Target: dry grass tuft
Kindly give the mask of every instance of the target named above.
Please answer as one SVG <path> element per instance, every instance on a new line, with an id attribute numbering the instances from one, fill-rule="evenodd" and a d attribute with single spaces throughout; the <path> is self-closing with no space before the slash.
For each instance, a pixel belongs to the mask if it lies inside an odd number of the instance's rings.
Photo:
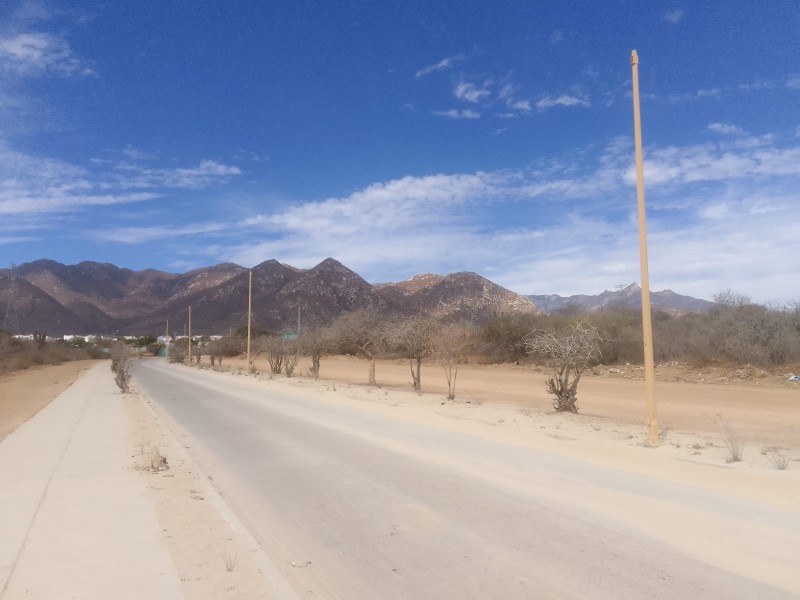
<path id="1" fill-rule="evenodd" d="M 736 462 L 741 462 L 744 448 L 744 441 L 740 431 L 732 426 L 726 421 L 722 419 L 723 432 L 723 436 L 728 452 L 728 457 L 727 462 L 731 463 Z"/>
<path id="2" fill-rule="evenodd" d="M 785 470 L 788 468 L 791 458 L 777 454 L 769 454 L 770 462 L 775 469 L 781 470 Z"/>
<path id="3" fill-rule="evenodd" d="M 238 553 L 234 553 L 226 552 L 223 556 L 225 567 L 227 572 L 233 572 L 238 564 Z"/>

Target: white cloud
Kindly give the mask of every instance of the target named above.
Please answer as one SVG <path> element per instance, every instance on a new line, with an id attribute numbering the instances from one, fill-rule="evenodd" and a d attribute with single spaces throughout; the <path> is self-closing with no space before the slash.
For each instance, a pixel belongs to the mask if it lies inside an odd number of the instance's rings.
<path id="1" fill-rule="evenodd" d="M 787 87 L 791 89 L 800 89 L 800 75 L 795 74 L 789 77 L 786 83 Z"/>
<path id="2" fill-rule="evenodd" d="M 556 97 L 547 96 L 537 101 L 535 105 L 538 109 L 542 110 L 558 106 L 570 107 L 575 106 L 589 107 L 590 105 L 589 101 L 570 95 L 563 95 Z"/>
<path id="3" fill-rule="evenodd" d="M 171 227 L 161 226 L 116 228 L 105 230 L 101 229 L 92 231 L 88 235 L 94 239 L 126 244 L 132 244 L 147 243 L 159 240 L 166 240 L 190 236 L 220 232 L 229 229 L 229 224 L 213 223 L 202 223 Z"/>
<path id="4" fill-rule="evenodd" d="M 0 245 L 7 245 L 38 241 L 40 238 L 28 236 L 0 236 Z"/>
<path id="5" fill-rule="evenodd" d="M 549 41 L 552 44 L 556 44 L 562 42 L 565 38 L 564 32 L 561 30 L 555 30 L 550 34 Z"/>
<path id="6" fill-rule="evenodd" d="M 531 110 L 531 104 L 529 100 L 517 100 L 509 104 L 510 108 L 527 112 Z"/>
<path id="7" fill-rule="evenodd" d="M 9 74 L 24 76 L 42 75 L 48 73 L 64 76 L 79 75 L 85 76 L 96 75 L 94 71 L 75 57 L 68 43 L 60 37 L 46 33 L 17 33 L 17 34 L 0 38 L 0 71 Z"/>
<path id="8" fill-rule="evenodd" d="M 127 144 L 121 153 L 131 160 L 151 160 L 156 157 L 152 154 L 148 153 L 133 147 L 131 144 Z"/>
<path id="9" fill-rule="evenodd" d="M 728 123 L 721 123 L 713 123 L 708 125 L 708 129 L 716 133 L 724 135 L 746 135 L 746 131 L 735 125 Z"/>
<path id="10" fill-rule="evenodd" d="M 668 97 L 671 102 L 680 102 L 698 99 L 709 98 L 720 98 L 722 94 L 722 90 L 719 88 L 708 88 L 704 89 L 700 89 L 695 92 L 691 93 L 672 94 Z"/>
<path id="11" fill-rule="evenodd" d="M 432 111 L 432 115 L 441 116 L 453 119 L 476 119 L 480 118 L 480 113 L 472 110 L 467 109 L 463 110 L 455 109 L 451 109 L 444 111 Z"/>
<path id="12" fill-rule="evenodd" d="M 517 90 L 517 86 L 510 84 L 506 84 L 500 89 L 498 93 L 498 97 L 502 99 L 510 99 L 514 94 Z"/>
<path id="13" fill-rule="evenodd" d="M 478 88 L 475 84 L 462 81 L 457 84 L 454 90 L 455 97 L 461 100 L 473 103 L 477 103 L 491 95 L 491 91 L 488 89 L 491 85 L 491 81 L 487 81 L 483 83 L 482 87 Z"/>
<path id="14" fill-rule="evenodd" d="M 677 24 L 683 19 L 684 15 L 684 11 L 681 9 L 674 9 L 676 10 L 669 11 L 664 14 L 663 19 L 668 22 L 672 24 Z"/>
<path id="15" fill-rule="evenodd" d="M 724 145 L 705 144 L 692 146 L 659 148 L 649 151 L 644 162 L 645 182 L 649 185 L 668 184 L 672 185 L 702 182 L 725 182 L 744 179 L 755 180 L 768 179 L 772 177 L 789 177 L 800 176 L 800 147 L 778 148 L 759 146 L 737 148 Z M 625 181 L 630 185 L 635 184 L 635 172 L 632 164 L 625 173 Z"/>
<path id="16" fill-rule="evenodd" d="M 161 196 L 155 190 L 161 188 L 182 188 L 199 189 L 242 173 L 240 169 L 209 160 L 201 161 L 197 167 L 169 169 L 142 169 L 128 164 L 122 172 L 94 174 L 83 168 L 58 160 L 33 156 L 16 150 L 0 140 L 0 214 L 18 217 L 29 215 L 63 214 L 91 206 L 111 206 L 153 200 Z M 143 190 L 132 193 L 124 190 L 136 188 Z"/>
<path id="17" fill-rule="evenodd" d="M 419 78 L 429 74 L 446 70 L 452 68 L 455 62 L 464 59 L 460 54 L 455 56 L 449 57 L 443 59 L 437 63 L 424 67 L 416 72 L 415 77 Z"/>
<path id="18" fill-rule="evenodd" d="M 709 97 L 719 97 L 721 94 L 721 90 L 718 88 L 711 88 L 707 89 L 701 89 L 696 92 L 696 97 L 700 98 Z"/>
<path id="19" fill-rule="evenodd" d="M 142 168 L 136 165 L 125 163 L 118 164 L 117 169 L 125 173 L 118 180 L 118 185 L 124 188 L 158 188 L 162 187 L 171 188 L 201 189 L 220 181 L 224 181 L 233 176 L 238 176 L 242 174 L 242 170 L 235 166 L 228 166 L 212 160 L 201 160 L 197 167 L 168 169 L 160 168 Z"/>

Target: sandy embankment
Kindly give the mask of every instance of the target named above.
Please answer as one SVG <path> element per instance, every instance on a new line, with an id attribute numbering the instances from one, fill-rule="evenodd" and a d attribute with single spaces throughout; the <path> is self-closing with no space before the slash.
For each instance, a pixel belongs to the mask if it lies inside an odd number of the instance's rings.
<path id="1" fill-rule="evenodd" d="M 77 380 L 80 375 L 99 361 L 83 360 L 54 365 L 35 367 L 0 376 L 0 442 L 23 423 L 31 418 Z"/>
<path id="2" fill-rule="evenodd" d="M 778 452 L 800 459 L 800 384 L 788 382 L 785 374 L 770 374 L 752 367 L 730 368 L 715 367 L 695 368 L 673 364 L 658 366 L 656 370 L 656 399 L 664 445 L 677 445 L 694 461 L 707 454 L 705 444 L 724 445 L 723 425 L 726 421 L 741 434 L 749 450 L 745 456 L 745 463 L 752 464 L 757 455 L 769 462 L 768 455 Z M 646 407 L 642 368 L 631 365 L 597 369 L 582 376 L 578 393 L 581 415 L 553 415 L 551 397 L 545 392 L 545 382 L 549 373 L 544 367 L 505 365 L 462 365 L 457 374 L 456 404 L 484 405 L 497 413 L 507 412 L 519 420 L 520 415 L 544 420 L 547 425 L 558 423 L 601 429 L 634 444 L 643 442 Z M 368 364 L 362 359 L 345 356 L 324 357 L 321 363 L 321 381 L 343 383 L 352 386 L 366 385 Z M 411 392 L 411 381 L 408 360 L 379 360 L 376 369 L 377 383 L 382 388 Z M 422 381 L 425 394 L 419 402 L 443 400 L 448 390 L 442 369 L 431 360 L 423 363 Z M 235 372 L 245 372 L 245 360 L 225 359 L 223 369 Z M 255 363 L 258 372 L 265 376 L 270 372 L 266 358 L 259 356 Z M 297 375 L 307 374 L 310 362 L 302 358 L 296 369 Z M 207 356 L 202 367 L 210 368 Z"/>

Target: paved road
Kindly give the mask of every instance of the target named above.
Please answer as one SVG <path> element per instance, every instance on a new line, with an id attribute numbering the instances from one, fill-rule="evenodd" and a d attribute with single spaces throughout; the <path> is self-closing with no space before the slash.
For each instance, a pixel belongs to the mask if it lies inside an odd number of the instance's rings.
<path id="1" fill-rule="evenodd" d="M 528 598 L 723 598 L 794 598 L 783 562 L 798 560 L 780 555 L 788 539 L 800 539 L 799 515 L 655 479 L 590 465 L 558 455 L 498 443 L 338 407 L 316 398 L 261 381 L 170 366 L 160 361 L 137 364 L 134 381 L 173 418 L 202 468 L 213 476 L 229 504 L 284 573 L 299 597 L 359 599 Z M 712 523 L 715 534 L 735 540 L 737 527 L 764 530 L 764 547 L 731 550 L 778 569 L 777 588 L 770 585 L 769 573 L 740 569 L 734 559 L 727 570 L 706 562 L 690 542 L 668 543 L 636 526 L 654 505 L 663 507 L 665 497 L 677 512 L 701 523 Z M 608 518 L 611 505 L 629 507 L 630 518 Z"/>

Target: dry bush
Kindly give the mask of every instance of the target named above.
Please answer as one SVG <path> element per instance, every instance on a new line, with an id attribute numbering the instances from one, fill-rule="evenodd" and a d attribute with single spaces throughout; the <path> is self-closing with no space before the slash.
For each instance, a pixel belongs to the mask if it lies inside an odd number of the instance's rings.
<path id="1" fill-rule="evenodd" d="M 546 382 L 547 391 L 554 396 L 553 406 L 556 411 L 578 412 L 577 399 L 577 387 L 584 369 L 600 356 L 600 345 L 601 339 L 596 328 L 583 321 L 578 321 L 574 324 L 558 330 L 543 331 L 539 330 L 532 332 L 525 340 L 526 348 L 531 352 L 548 358 L 556 371 Z"/>
<path id="2" fill-rule="evenodd" d="M 387 336 L 383 317 L 376 309 L 368 308 L 346 313 L 337 318 L 331 326 L 331 334 L 340 345 L 350 346 L 359 354 L 368 360 L 368 379 L 369 385 L 377 385 L 375 375 L 375 352 L 385 341 Z"/>
<path id="3" fill-rule="evenodd" d="M 130 371 L 132 364 L 130 348 L 125 344 L 116 340 L 112 346 L 111 351 L 111 360 L 112 358 L 111 369 L 115 376 L 115 382 L 123 394 L 129 392 L 129 384 L 131 377 Z"/>
<path id="4" fill-rule="evenodd" d="M 392 323 L 389 327 L 387 339 L 390 343 L 398 349 L 409 359 L 412 378 L 412 388 L 420 394 L 422 390 L 421 381 L 421 367 L 423 359 L 427 357 L 433 352 L 435 339 L 440 329 L 440 324 L 431 317 L 413 316 Z"/>
<path id="5" fill-rule="evenodd" d="M 449 323 L 442 326 L 434 340 L 433 353 L 437 361 L 443 368 L 448 385 L 448 400 L 454 400 L 459 365 L 464 359 L 467 353 L 473 346 L 475 342 L 475 333 L 474 328 L 465 324 Z"/>
<path id="6" fill-rule="evenodd" d="M 298 340 L 300 352 L 311 357 L 311 365 L 309 374 L 315 379 L 319 379 L 321 357 L 332 350 L 335 346 L 336 342 L 333 330 L 329 327 L 325 327 L 315 324 L 305 325 Z"/>
<path id="7" fill-rule="evenodd" d="M 48 342 L 45 344 L 17 339 L 7 332 L 0 331 L 0 375 L 37 366 L 50 365 L 56 365 L 75 360 L 84 360 L 90 358 L 96 358 L 99 356 L 92 356 L 93 349 L 85 349 L 76 347 L 61 340 Z"/>
<path id="8" fill-rule="evenodd" d="M 476 351 L 488 362 L 516 362 L 522 359 L 526 354 L 525 341 L 526 336 L 533 330 L 547 327 L 547 317 L 529 314 L 511 314 L 497 316 L 488 321 L 478 333 L 475 346 Z"/>

